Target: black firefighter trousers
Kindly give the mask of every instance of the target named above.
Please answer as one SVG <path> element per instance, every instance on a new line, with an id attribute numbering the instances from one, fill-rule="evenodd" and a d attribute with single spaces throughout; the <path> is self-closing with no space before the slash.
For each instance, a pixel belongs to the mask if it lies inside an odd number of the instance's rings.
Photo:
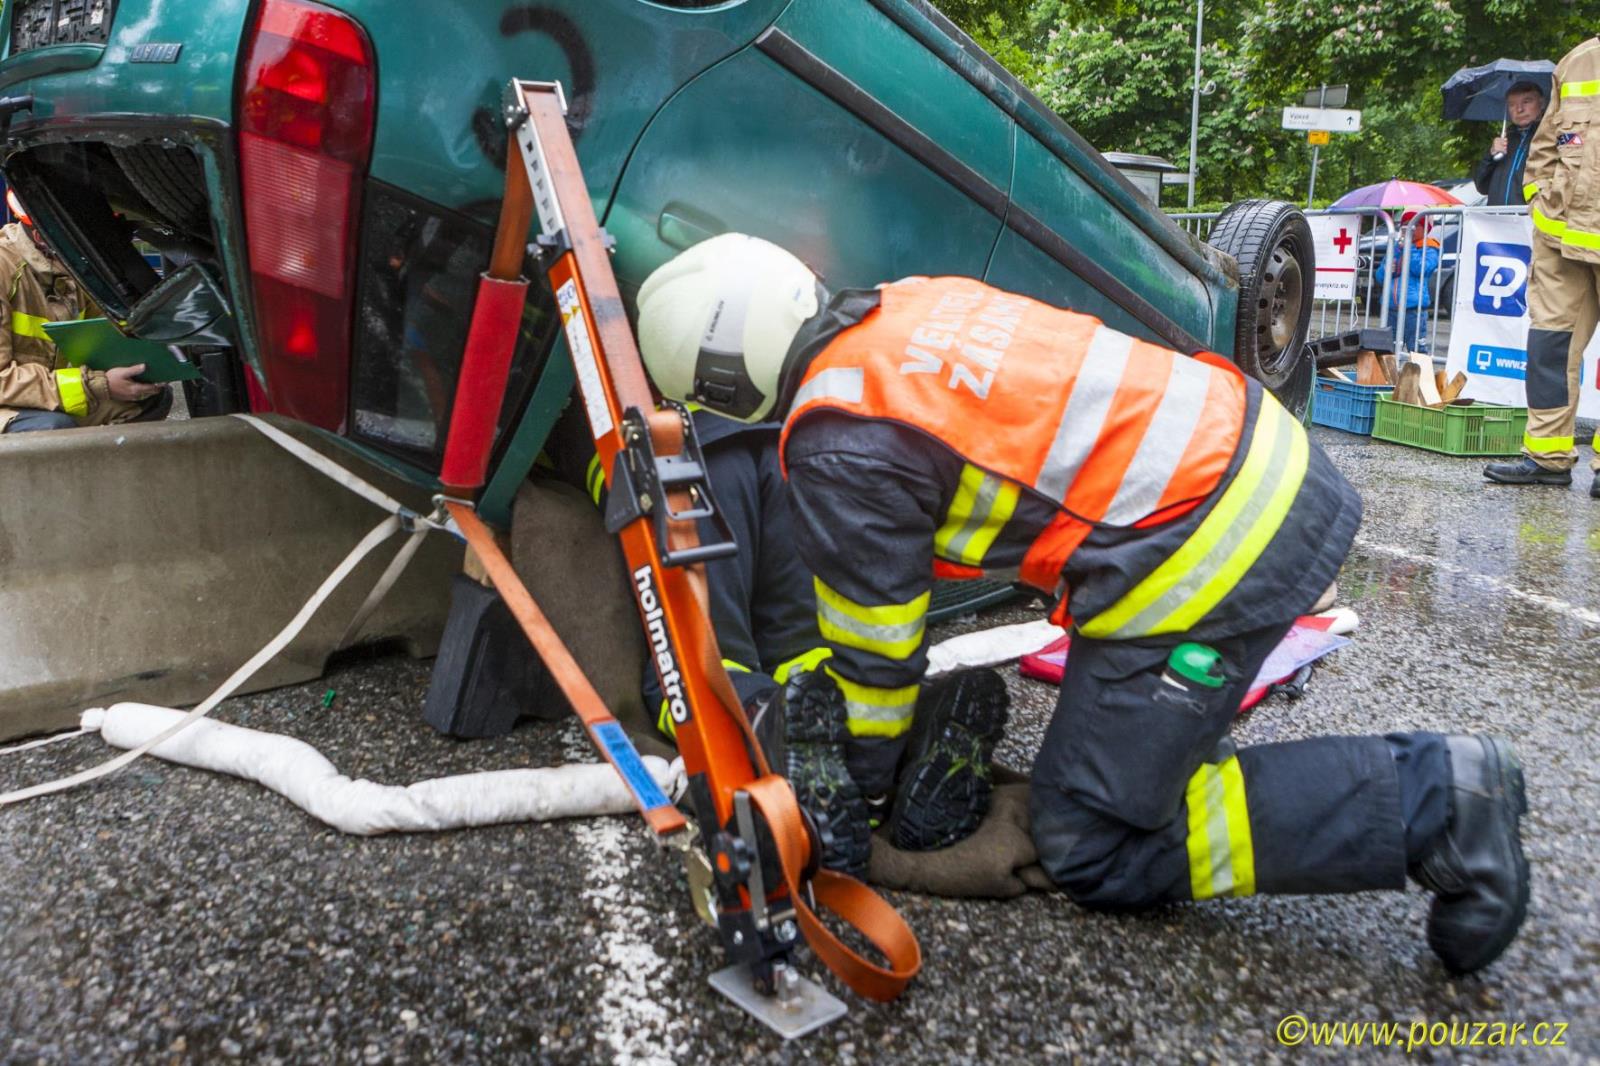
<path id="1" fill-rule="evenodd" d="M 786 489 L 778 459 L 776 429 L 755 428 L 721 436 L 702 447 L 715 503 L 728 522 L 739 548 L 738 553 L 705 564 L 711 623 L 732 684 L 746 708 L 765 701 L 780 686 L 773 674 L 787 675 L 787 665 L 811 668 L 815 663 L 797 663 L 824 646 L 818 628 L 812 575 L 802 562 L 795 547 Z M 647 708 L 658 708 L 662 696 L 654 670 L 647 662 L 642 685 Z M 772 729 L 781 729 L 781 719 L 764 720 L 756 724 L 765 744 Z M 699 532 L 708 540 L 717 534 L 711 522 L 701 521 Z M 665 717 L 660 728 L 670 736 Z"/>
<path id="2" fill-rule="evenodd" d="M 1263 663 L 1292 623 L 1286 622 L 1208 645 L 1220 653 L 1227 682 L 1219 688 L 1163 680 L 1169 654 L 1187 638 L 1180 635 L 1137 641 L 1105 641 L 1074 635 L 1057 706 L 1034 770 L 1030 819 L 1041 862 L 1053 880 L 1080 904 L 1127 907 L 1253 893 L 1327 893 L 1404 888 L 1408 859 L 1414 861 L 1447 826 L 1450 783 L 1447 749 L 1438 734 L 1320 738 L 1235 749 L 1228 733 L 1242 699 Z"/>

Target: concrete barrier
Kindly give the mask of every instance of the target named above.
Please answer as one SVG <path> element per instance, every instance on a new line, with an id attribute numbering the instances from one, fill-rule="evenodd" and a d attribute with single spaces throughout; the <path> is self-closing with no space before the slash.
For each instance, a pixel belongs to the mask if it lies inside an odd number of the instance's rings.
<path id="1" fill-rule="evenodd" d="M 0 436 L 0 740 L 71 726 L 81 709 L 125 700 L 182 707 L 199 701 L 278 631 L 383 512 L 298 461 L 238 419 L 209 419 Z M 463 547 L 447 535 L 432 535 L 361 635 L 360 642 L 398 638 L 414 657 L 434 655 L 448 608 L 448 578 L 460 569 Z M 255 691 L 317 678 L 351 617 L 405 538 L 399 533 L 365 560 L 290 646 L 240 690 Z M 427 496 L 291 422 L 276 423 L 405 503 L 428 511 Z"/>

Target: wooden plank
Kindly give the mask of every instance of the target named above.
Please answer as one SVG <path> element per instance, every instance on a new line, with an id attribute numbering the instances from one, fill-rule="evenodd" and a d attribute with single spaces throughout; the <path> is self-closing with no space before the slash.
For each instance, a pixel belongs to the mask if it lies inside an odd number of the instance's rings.
<path id="1" fill-rule="evenodd" d="M 1444 404 L 1453 403 L 1460 395 L 1467 383 L 1467 378 L 1464 372 L 1457 372 L 1444 387 L 1441 391 L 1441 399 Z"/>
<path id="2" fill-rule="evenodd" d="M 1358 352 L 1356 367 L 1357 371 L 1356 383 L 1362 385 L 1382 385 L 1390 383 L 1384 375 L 1382 364 L 1375 352 L 1369 351 Z"/>
<path id="3" fill-rule="evenodd" d="M 1422 398 L 1421 402 L 1429 406 L 1437 406 L 1441 404 L 1440 396 L 1432 361 L 1430 357 L 1413 354 L 1411 365 L 1418 367 L 1417 383 Z"/>
<path id="4" fill-rule="evenodd" d="M 1421 376 L 1421 367 L 1414 363 L 1408 362 L 1401 370 L 1391 398 L 1396 402 L 1418 405 L 1422 404 L 1421 390 L 1418 383 Z"/>
<path id="5" fill-rule="evenodd" d="M 1392 352 L 1380 353 L 1379 359 L 1385 379 L 1384 383 L 1392 385 L 1398 380 L 1399 372 L 1396 357 Z"/>

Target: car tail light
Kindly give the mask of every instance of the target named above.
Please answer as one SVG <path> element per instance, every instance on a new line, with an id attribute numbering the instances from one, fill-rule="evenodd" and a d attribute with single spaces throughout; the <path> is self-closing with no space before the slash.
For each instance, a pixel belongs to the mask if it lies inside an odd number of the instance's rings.
<path id="1" fill-rule="evenodd" d="M 369 38 L 358 23 L 341 13 L 310 0 L 263 0 L 247 44 L 239 100 L 239 147 L 245 224 L 259 346 L 269 394 L 275 410 L 329 430 L 342 430 L 346 418 L 354 299 L 354 274 L 361 191 L 371 151 L 375 110 L 375 63 Z"/>

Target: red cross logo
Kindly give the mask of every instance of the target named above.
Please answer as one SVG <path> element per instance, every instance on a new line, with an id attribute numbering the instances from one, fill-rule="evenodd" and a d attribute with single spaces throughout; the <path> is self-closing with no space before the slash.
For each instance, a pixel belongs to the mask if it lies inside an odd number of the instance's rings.
<path id="1" fill-rule="evenodd" d="M 1344 254 L 1346 250 L 1353 242 L 1346 229 L 1341 227 L 1338 235 L 1332 242 L 1335 246 L 1339 254 Z"/>

